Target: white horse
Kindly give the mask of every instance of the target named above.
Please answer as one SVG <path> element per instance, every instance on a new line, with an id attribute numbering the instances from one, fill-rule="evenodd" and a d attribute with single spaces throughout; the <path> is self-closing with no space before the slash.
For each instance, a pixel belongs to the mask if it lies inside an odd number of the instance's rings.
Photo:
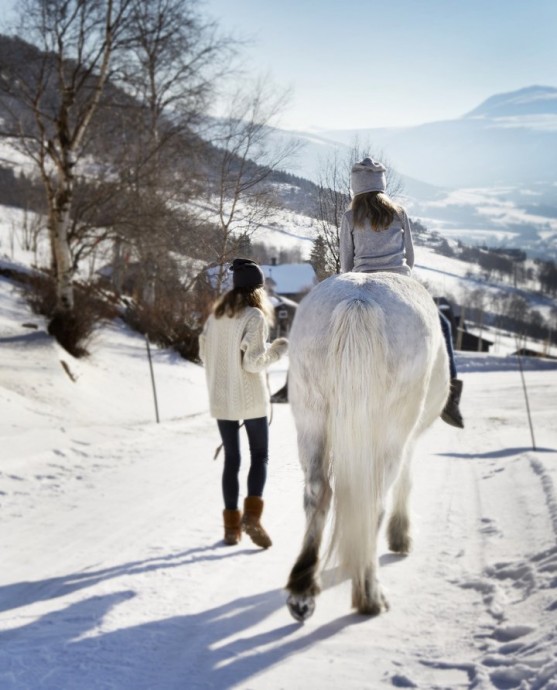
<path id="1" fill-rule="evenodd" d="M 449 393 L 449 365 L 436 305 L 424 287 L 411 278 L 393 273 L 349 273 L 329 278 L 315 287 L 300 303 L 290 334 L 289 398 L 296 425 L 299 456 L 305 479 L 304 501 L 306 528 L 302 548 L 287 582 L 289 611 L 300 622 L 312 615 L 319 588 L 317 573 L 323 530 L 333 495 L 334 515 L 331 537 L 331 553 L 336 552 L 342 571 L 352 579 L 352 605 L 360 614 L 375 615 L 389 608 L 377 578 L 377 533 L 384 513 L 387 494 L 392 486 L 392 513 L 387 527 L 389 549 L 405 555 L 410 549 L 408 502 L 410 487 L 410 460 L 416 439 L 441 413 Z"/>

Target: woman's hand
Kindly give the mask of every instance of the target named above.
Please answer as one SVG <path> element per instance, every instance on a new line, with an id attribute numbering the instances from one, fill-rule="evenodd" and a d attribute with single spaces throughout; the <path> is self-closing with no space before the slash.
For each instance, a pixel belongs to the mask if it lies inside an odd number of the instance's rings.
<path id="1" fill-rule="evenodd" d="M 287 339 L 283 337 L 274 340 L 271 344 L 270 349 L 274 352 L 280 357 L 287 353 L 289 344 Z"/>

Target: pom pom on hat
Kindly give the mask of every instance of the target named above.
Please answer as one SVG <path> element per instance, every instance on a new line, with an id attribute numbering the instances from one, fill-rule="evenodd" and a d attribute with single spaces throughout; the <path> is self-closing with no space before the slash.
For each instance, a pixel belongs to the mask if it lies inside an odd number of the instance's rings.
<path id="1" fill-rule="evenodd" d="M 361 162 L 354 164 L 351 170 L 351 187 L 353 196 L 369 192 L 384 192 L 386 189 L 386 179 L 385 175 L 386 169 L 383 164 L 366 156 Z"/>
<path id="2" fill-rule="evenodd" d="M 233 260 L 229 270 L 233 273 L 233 288 L 255 288 L 264 286 L 265 282 L 265 277 L 263 272 L 259 265 L 248 259 L 237 258 Z"/>

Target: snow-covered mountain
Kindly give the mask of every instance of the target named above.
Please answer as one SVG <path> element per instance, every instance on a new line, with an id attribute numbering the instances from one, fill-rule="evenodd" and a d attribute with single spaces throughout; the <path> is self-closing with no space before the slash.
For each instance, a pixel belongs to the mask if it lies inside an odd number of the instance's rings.
<path id="1" fill-rule="evenodd" d="M 536 256 L 554 255 L 557 250 L 557 88 L 545 86 L 531 86 L 518 91 L 494 96 L 458 119 L 428 123 L 413 127 L 348 130 L 328 130 L 310 134 L 300 132 L 292 133 L 306 144 L 289 168 L 291 172 L 315 180 L 326 161 L 335 151 L 346 154 L 355 141 L 373 153 L 384 155 L 401 176 L 405 184 L 406 202 L 412 212 L 430 226 L 466 242 L 521 248 Z"/>
<path id="2" fill-rule="evenodd" d="M 521 184 L 527 187 L 536 182 L 554 182 L 557 178 L 557 88 L 542 86 L 532 86 L 519 91 L 493 96 L 459 119 L 427 123 L 415 127 L 327 131 L 319 133 L 325 138 L 348 144 L 357 136 L 362 141 L 368 140 L 373 144 L 387 151 L 393 165 L 403 173 L 429 183 L 444 187 L 470 187 Z"/>
<path id="3" fill-rule="evenodd" d="M 464 117 L 482 117 L 495 118 L 524 117 L 529 118 L 535 115 L 557 118 L 557 89 L 551 87 L 534 85 L 513 92 L 494 95 L 486 100 Z"/>

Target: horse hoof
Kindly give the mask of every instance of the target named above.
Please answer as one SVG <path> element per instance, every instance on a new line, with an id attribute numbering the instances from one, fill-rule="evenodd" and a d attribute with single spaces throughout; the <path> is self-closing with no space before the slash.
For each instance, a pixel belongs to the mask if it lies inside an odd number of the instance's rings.
<path id="1" fill-rule="evenodd" d="M 382 596 L 379 602 L 368 603 L 362 604 L 356 608 L 359 614 L 371 617 L 377 616 L 388 611 L 390 607 L 387 600 Z"/>
<path id="2" fill-rule="evenodd" d="M 314 614 L 315 606 L 315 599 L 310 596 L 303 596 L 292 594 L 287 598 L 287 605 L 290 612 L 294 619 L 298 621 L 303 622 Z"/>

